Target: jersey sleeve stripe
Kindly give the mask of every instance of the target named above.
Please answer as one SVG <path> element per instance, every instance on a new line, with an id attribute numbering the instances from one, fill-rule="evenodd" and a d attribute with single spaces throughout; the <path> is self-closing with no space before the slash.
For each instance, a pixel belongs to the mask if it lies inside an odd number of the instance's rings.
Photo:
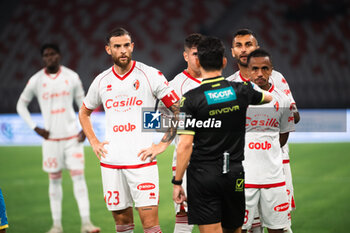
<path id="1" fill-rule="evenodd" d="M 83 101 L 83 106 L 88 110 L 92 111 L 94 110 L 87 107 L 86 106 L 84 102 Z"/>

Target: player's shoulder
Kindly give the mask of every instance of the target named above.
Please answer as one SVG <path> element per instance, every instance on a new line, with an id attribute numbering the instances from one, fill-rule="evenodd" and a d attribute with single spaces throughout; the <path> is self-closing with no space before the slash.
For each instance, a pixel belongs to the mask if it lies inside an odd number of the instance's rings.
<path id="1" fill-rule="evenodd" d="M 279 72 L 275 70 L 274 71 L 273 69 L 270 77 L 276 85 L 277 84 L 287 84 L 287 82 L 283 75 Z"/>
<path id="2" fill-rule="evenodd" d="M 63 73 L 65 77 L 68 78 L 75 80 L 80 79 L 78 73 L 71 69 L 65 66 L 61 65 L 60 70 L 61 68 L 62 75 Z"/>
<path id="3" fill-rule="evenodd" d="M 290 100 L 288 96 L 281 90 L 276 88 L 274 88 L 272 93 L 271 93 L 278 101 L 282 102 L 287 106 L 289 107 L 290 105 Z"/>
<path id="4" fill-rule="evenodd" d="M 43 68 L 41 69 L 35 73 L 28 79 L 28 83 L 31 82 L 29 83 L 34 83 L 41 79 L 41 78 L 45 76 L 45 69 Z"/>
<path id="5" fill-rule="evenodd" d="M 111 75 L 113 73 L 112 68 L 113 67 L 109 67 L 109 68 L 103 71 L 99 74 L 96 76 L 94 80 L 100 80 L 108 76 L 109 75 Z"/>
<path id="6" fill-rule="evenodd" d="M 239 71 L 236 71 L 235 73 L 231 75 L 226 78 L 227 81 L 237 82 L 241 82 L 242 81 L 239 77 Z"/>
<path id="7" fill-rule="evenodd" d="M 136 68 L 145 72 L 158 72 L 162 73 L 159 70 L 154 67 L 153 67 L 142 62 L 136 61 L 135 62 L 135 68 Z"/>
<path id="8" fill-rule="evenodd" d="M 185 81 L 188 77 L 182 72 L 178 74 L 169 82 L 170 85 L 175 84 L 181 83 Z"/>

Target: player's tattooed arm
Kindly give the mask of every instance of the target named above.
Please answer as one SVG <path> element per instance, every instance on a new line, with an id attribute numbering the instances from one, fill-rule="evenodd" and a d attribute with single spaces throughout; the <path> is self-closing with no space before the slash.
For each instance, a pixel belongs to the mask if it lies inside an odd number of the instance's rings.
<path id="1" fill-rule="evenodd" d="M 157 155 L 165 151 L 165 150 L 175 137 L 176 136 L 177 128 L 177 124 L 179 116 L 180 108 L 180 102 L 176 101 L 173 105 L 168 108 L 169 110 L 173 112 L 173 114 L 171 126 L 164 135 L 159 144 L 152 144 L 152 146 L 148 148 L 144 149 L 141 150 L 138 155 L 142 161 L 144 161 L 149 157 L 151 162 L 155 159 Z"/>
<path id="2" fill-rule="evenodd" d="M 180 105 L 180 101 L 178 101 L 173 104 L 173 105 L 169 107 L 169 110 L 173 112 L 173 116 L 171 120 L 172 121 L 171 126 L 164 135 L 162 139 L 161 138 L 161 142 L 170 144 L 175 137 L 176 136 L 178 120 L 179 120 Z"/>

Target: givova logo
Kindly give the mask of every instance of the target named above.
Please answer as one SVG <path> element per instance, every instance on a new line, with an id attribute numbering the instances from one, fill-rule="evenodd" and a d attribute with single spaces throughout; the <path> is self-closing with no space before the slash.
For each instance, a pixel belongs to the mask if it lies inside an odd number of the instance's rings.
<path id="1" fill-rule="evenodd" d="M 160 129 L 161 127 L 161 114 L 158 110 L 156 111 L 144 111 L 143 114 L 143 128 L 146 129 Z"/>
<path id="2" fill-rule="evenodd" d="M 225 88 L 214 90 L 205 91 L 204 93 L 206 97 L 208 105 L 210 105 L 225 102 L 236 100 L 237 98 L 236 94 L 233 88 L 232 87 L 229 87 Z"/>

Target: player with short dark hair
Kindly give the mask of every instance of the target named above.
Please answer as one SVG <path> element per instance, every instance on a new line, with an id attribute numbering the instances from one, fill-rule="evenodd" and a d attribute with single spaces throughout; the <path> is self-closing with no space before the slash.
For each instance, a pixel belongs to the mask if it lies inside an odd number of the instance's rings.
<path id="1" fill-rule="evenodd" d="M 201 82 L 201 74 L 199 68 L 196 64 L 197 52 L 197 47 L 199 43 L 203 36 L 197 33 L 193 33 L 185 38 L 183 55 L 184 59 L 187 63 L 187 68 L 183 71 L 177 75 L 176 75 L 174 79 L 169 82 L 169 85 L 173 87 L 175 91 L 179 96 L 181 98 L 183 94 L 192 89 L 199 86 Z M 174 233 L 188 233 L 192 232 L 193 226 L 188 224 L 187 208 L 187 204 L 179 204 L 175 203 L 176 220 L 175 222 Z M 173 175 L 175 175 L 176 163 L 176 150 L 179 139 L 179 136 L 175 136 L 175 149 L 173 153 L 173 162 L 172 167 L 173 171 Z M 182 186 L 183 186 L 185 193 L 186 191 L 186 176 L 184 176 L 183 182 Z"/>
<path id="2" fill-rule="evenodd" d="M 189 224 L 198 224 L 201 232 L 240 232 L 243 222 L 245 206 L 244 193 L 244 173 L 242 164 L 244 143 L 246 110 L 249 104 L 258 104 L 271 101 L 271 97 L 268 93 L 264 94 L 253 89 L 251 83 L 236 83 L 226 81 L 221 75 L 227 61 L 224 55 L 224 47 L 222 41 L 214 37 L 204 37 L 197 46 L 198 56 L 196 63 L 200 69 L 203 80 L 200 86 L 191 90 L 184 94 L 181 100 L 181 110 L 180 117 L 185 114 L 185 119 L 179 122 L 179 126 L 183 125 L 183 130 L 178 130 L 180 137 L 177 150 L 176 174 L 172 181 L 174 185 L 173 198 L 176 203 L 183 203 L 186 199 L 181 183 L 184 173 L 187 167 L 187 194 Z"/>
<path id="3" fill-rule="evenodd" d="M 154 107 L 157 99 L 161 100 L 167 108 L 177 115 L 179 110 L 179 98 L 168 84 L 167 80 L 160 71 L 143 63 L 132 60 L 132 55 L 134 44 L 128 32 L 122 28 L 116 28 L 107 35 L 109 39 L 105 47 L 107 54 L 111 56 L 114 65 L 97 76 L 91 85 L 79 113 L 80 121 L 94 152 L 100 161 L 104 196 L 106 201 L 107 209 L 112 212 L 117 232 L 132 233 L 134 228 L 133 213 L 133 204 L 137 208 L 145 233 L 156 233 L 161 232 L 158 215 L 159 189 L 158 169 L 155 157 L 164 151 L 176 135 L 176 127 L 170 127 L 159 144 L 152 144 L 153 136 L 148 132 L 143 132 L 142 116 L 144 107 Z M 101 104 L 103 104 L 106 116 L 106 136 L 104 142 L 99 141 L 94 132 L 90 118 L 91 112 Z M 153 116 L 157 118 L 156 112 Z"/>
<path id="4" fill-rule="evenodd" d="M 254 32 L 248 29 L 238 29 L 234 34 L 232 42 L 232 46 L 231 50 L 232 54 L 232 57 L 236 59 L 238 66 L 239 70 L 232 75 L 226 79 L 230 81 L 241 82 L 250 81 L 250 72 L 248 68 L 247 58 L 250 53 L 255 50 L 259 48 L 258 40 Z M 300 116 L 296 106 L 296 104 L 286 79 L 282 75 L 282 74 L 275 70 L 272 71 L 269 82 L 275 86 L 275 88 L 282 90 L 290 99 L 291 103 L 291 107 L 293 110 L 294 123 L 298 123 L 300 120 Z M 289 200 L 292 211 L 295 208 L 294 195 L 291 170 L 289 160 L 289 148 L 287 143 L 282 149 L 283 155 L 283 163 L 284 169 L 286 176 L 287 190 L 289 194 Z M 256 215 L 253 226 L 251 230 L 252 233 L 263 233 L 261 226 L 260 220 L 258 215 Z M 292 231 L 290 226 L 285 231 L 291 233 Z M 291 215 L 290 217 L 290 224 L 291 226 Z"/>
<path id="5" fill-rule="evenodd" d="M 79 130 L 73 105 L 73 100 L 79 108 L 82 105 L 84 94 L 82 83 L 77 73 L 66 67 L 60 64 L 61 55 L 58 44 L 49 43 L 42 46 L 40 50 L 45 67 L 30 78 L 17 103 L 17 112 L 35 132 L 45 139 L 42 146 L 43 164 L 43 170 L 49 174 L 49 195 L 53 226 L 48 233 L 59 233 L 63 232 L 62 223 L 62 169 L 68 169 L 72 178 L 75 198 L 77 202 L 82 223 L 81 232 L 83 233 L 100 232 L 100 229 L 91 223 L 89 206 L 88 191 L 84 175 L 84 155 L 83 142 L 85 139 L 85 134 Z M 44 121 L 44 128 L 39 127 L 32 119 L 28 110 L 28 105 L 35 96 L 38 100 Z"/>
<path id="6" fill-rule="evenodd" d="M 247 59 L 250 76 L 251 81 L 262 89 L 271 93 L 274 99 L 270 103 L 259 106 L 249 106 L 247 113 L 245 145 L 245 159 L 243 163 L 246 177 L 245 182 L 246 212 L 245 221 L 243 227 L 244 231 L 250 229 L 256 216 L 254 214 L 258 211 L 261 218 L 262 226 L 267 228 L 270 233 L 283 233 L 283 229 L 289 226 L 288 218 L 289 208 L 288 198 L 282 160 L 282 152 L 281 148 L 286 144 L 290 131 L 294 131 L 294 123 L 293 114 L 290 108 L 290 100 L 284 93 L 269 82 L 270 75 L 273 69 L 271 57 L 267 51 L 260 49 L 256 49 L 248 55 Z"/>

